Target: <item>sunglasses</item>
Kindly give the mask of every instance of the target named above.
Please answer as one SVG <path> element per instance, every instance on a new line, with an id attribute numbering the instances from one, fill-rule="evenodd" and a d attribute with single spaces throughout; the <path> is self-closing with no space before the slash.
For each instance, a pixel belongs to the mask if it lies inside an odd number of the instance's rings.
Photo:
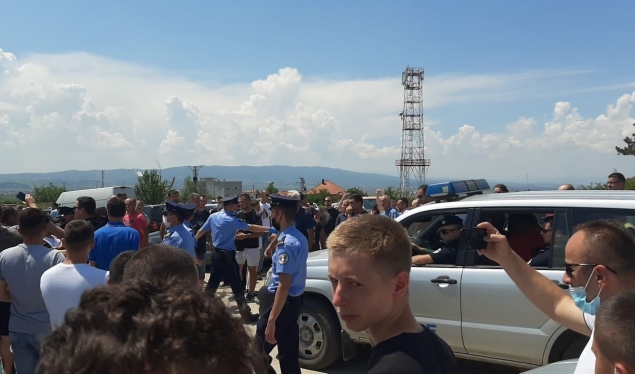
<path id="1" fill-rule="evenodd" d="M 451 230 L 445 229 L 441 229 L 439 230 L 441 234 L 445 234 L 444 235 L 454 231 L 460 230 L 458 229 L 449 229 Z"/>
<path id="2" fill-rule="evenodd" d="M 566 274 L 570 277 L 573 275 L 573 271 L 574 271 L 576 267 L 586 267 L 590 266 L 594 267 L 600 265 L 601 265 L 605 266 L 608 270 L 617 275 L 618 274 L 615 270 L 608 266 L 601 264 L 583 264 L 585 263 L 579 264 L 571 264 L 565 263 L 565 270 Z"/>

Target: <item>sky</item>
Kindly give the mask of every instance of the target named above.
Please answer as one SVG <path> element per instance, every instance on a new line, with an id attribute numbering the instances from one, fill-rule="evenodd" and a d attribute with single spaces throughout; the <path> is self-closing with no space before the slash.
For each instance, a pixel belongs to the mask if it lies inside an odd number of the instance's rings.
<path id="1" fill-rule="evenodd" d="M 541 0 L 520 3 L 500 0 L 442 2 L 420 1 L 223 2 L 211 1 L 164 2 L 138 1 L 87 2 L 83 1 L 36 2 L 3 0 L 0 7 L 0 158 L 20 161 L 3 163 L 2 173 L 40 172 L 76 169 L 152 168 L 188 165 L 268 165 L 327 166 L 349 170 L 399 175 L 394 161 L 400 157 L 403 96 L 401 74 L 407 66 L 424 67 L 425 156 L 431 160 L 428 178 L 490 178 L 500 180 L 580 182 L 603 181 L 614 168 L 629 176 L 635 174 L 635 158 L 617 155 L 614 148 L 635 131 L 635 33 L 631 27 L 635 4 L 632 0 L 560 2 Z"/>

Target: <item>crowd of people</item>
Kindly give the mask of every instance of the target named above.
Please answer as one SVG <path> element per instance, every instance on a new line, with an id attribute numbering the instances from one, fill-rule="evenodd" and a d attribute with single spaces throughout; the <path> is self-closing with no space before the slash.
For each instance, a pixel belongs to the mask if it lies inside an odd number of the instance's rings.
<path id="1" fill-rule="evenodd" d="M 96 218 L 94 199 L 79 197 L 72 218 L 56 226 L 28 195 L 20 212 L 15 206 L 2 206 L 0 236 L 0 350 L 5 372 L 22 374 L 41 373 L 201 373 L 206 372 L 273 373 L 271 352 L 276 345 L 282 374 L 300 373 L 297 320 L 304 301 L 308 252 L 325 246 L 329 248 L 328 276 L 333 288 L 333 304 L 349 330 L 367 332 L 373 348 L 367 373 L 459 373 L 453 352 L 441 338 L 417 322 L 409 307 L 409 275 L 413 261 L 411 241 L 405 229 L 394 219 L 409 206 L 427 203 L 423 185 L 413 203 L 400 200 L 394 205 L 387 196 L 378 195 L 378 214 L 366 214 L 361 195 L 340 195 L 336 209 L 328 196 L 323 210 L 311 208 L 302 192 L 295 191 L 269 196 L 265 190 L 256 202 L 247 195 L 224 197 L 217 212 L 205 212 L 202 196 L 191 194 L 183 205 L 171 190 L 164 212 L 161 245 L 148 245 L 146 219 L 138 210 L 137 202 L 114 195 L 107 200 L 106 219 Z M 566 291 L 543 276 L 512 249 L 507 237 L 488 221 L 478 225 L 487 231 L 487 247 L 479 253 L 501 265 L 529 300 L 553 320 L 591 338 L 578 363 L 576 373 L 635 373 L 635 347 L 633 336 L 635 296 L 635 239 L 621 222 L 593 221 L 578 225 L 566 245 L 564 282 L 572 288 Z M 273 281 L 264 296 L 270 305 L 262 315 L 253 314 L 248 304 L 256 298 L 254 287 L 265 257 L 271 257 Z M 225 304 L 214 295 L 223 282 L 230 286 L 242 319 L 234 318 Z M 212 250 L 212 270 L 206 286 L 203 259 L 209 240 Z M 614 173 L 609 178 L 609 186 L 622 189 L 626 179 Z M 256 323 L 256 336 L 248 335 L 243 323 Z M 455 222 L 447 221 L 447 236 Z M 585 307 L 589 304 L 599 304 L 597 310 Z"/>

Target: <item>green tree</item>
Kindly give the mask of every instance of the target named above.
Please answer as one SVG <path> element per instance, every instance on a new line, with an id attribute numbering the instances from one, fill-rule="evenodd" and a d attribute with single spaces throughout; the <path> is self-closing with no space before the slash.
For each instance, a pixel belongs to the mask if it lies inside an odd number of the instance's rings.
<path id="1" fill-rule="evenodd" d="M 33 192 L 33 196 L 37 204 L 38 203 L 49 203 L 56 202 L 59 197 L 61 193 L 66 192 L 66 188 L 54 185 L 54 184 L 50 182 L 48 186 L 43 185 L 38 187 L 34 186 Z"/>
<path id="2" fill-rule="evenodd" d="M 275 182 L 268 182 L 266 189 L 266 190 L 269 194 L 269 195 L 273 194 L 278 193 L 279 189 L 274 186 Z"/>
<path id="3" fill-rule="evenodd" d="M 157 170 L 145 170 L 139 178 L 138 176 L 138 182 L 134 187 L 134 191 L 137 199 L 142 200 L 148 205 L 162 204 L 165 200 L 168 192 L 172 189 L 175 181 L 174 177 L 171 182 L 162 179 Z"/>
<path id="4" fill-rule="evenodd" d="M 577 188 L 579 189 L 584 190 L 607 190 L 609 189 L 607 184 L 605 183 L 595 183 L 591 182 L 590 184 L 586 185 L 581 185 Z"/>
<path id="5" fill-rule="evenodd" d="M 635 156 L 635 133 L 633 133 L 631 137 L 626 136 L 623 140 L 626 145 L 625 147 L 620 147 L 616 146 L 615 148 L 619 156 L 620 155 L 630 155 Z M 632 125 L 635 126 L 635 124 Z"/>
<path id="6" fill-rule="evenodd" d="M 329 193 L 327 189 L 320 189 L 318 193 L 312 194 L 307 194 L 307 201 L 312 204 L 314 203 L 318 205 L 319 206 L 324 206 L 324 201 L 326 197 L 330 197 L 334 200 L 337 198 L 335 197 Z"/>
<path id="7" fill-rule="evenodd" d="M 180 192 L 180 198 L 181 202 L 187 202 L 187 196 L 191 193 L 195 192 L 201 195 L 208 196 L 208 191 L 207 191 L 205 182 L 201 181 L 194 183 L 191 176 L 187 176 L 184 180 L 183 188 Z"/>
<path id="8" fill-rule="evenodd" d="M 366 192 L 364 192 L 364 190 L 359 187 L 352 187 L 347 190 L 347 192 L 352 195 L 357 194 L 358 194 L 362 196 L 368 196 Z"/>
<path id="9" fill-rule="evenodd" d="M 393 201 L 397 201 L 403 196 L 400 196 L 399 191 L 397 188 L 391 186 L 386 188 L 385 187 L 384 194 L 387 195 Z"/>

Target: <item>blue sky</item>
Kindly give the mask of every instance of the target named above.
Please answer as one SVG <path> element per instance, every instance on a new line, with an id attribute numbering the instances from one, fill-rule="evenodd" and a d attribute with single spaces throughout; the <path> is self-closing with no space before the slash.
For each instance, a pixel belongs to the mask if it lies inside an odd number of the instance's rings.
<path id="1" fill-rule="evenodd" d="M 522 117 L 533 117 L 538 123 L 535 133 L 552 117 L 555 102 L 570 102 L 584 118 L 599 116 L 622 95 L 632 93 L 635 88 L 635 38 L 632 29 L 635 1 L 530 1 L 459 1 L 455 2 L 407 1 L 332 1 L 310 2 L 286 1 L 265 2 L 251 1 L 191 1 L 180 4 L 172 2 L 136 1 L 89 2 L 72 0 L 59 2 L 4 1 L 0 3 L 0 48 L 23 61 L 34 55 L 58 55 L 81 52 L 123 62 L 128 62 L 213 88 L 264 79 L 284 67 L 296 68 L 305 80 L 355 81 L 398 78 L 406 65 L 423 66 L 426 72 L 426 82 L 447 76 L 511 75 L 532 72 L 555 72 L 552 78 L 543 75 L 535 81 L 524 80 L 512 85 L 515 93 L 525 93 L 488 101 L 466 100 L 457 105 L 440 105 L 425 111 L 434 129 L 450 135 L 461 125 L 470 124 L 482 131 L 495 132 Z M 388 146 L 394 141 L 393 137 L 377 135 L 375 145 Z"/>

